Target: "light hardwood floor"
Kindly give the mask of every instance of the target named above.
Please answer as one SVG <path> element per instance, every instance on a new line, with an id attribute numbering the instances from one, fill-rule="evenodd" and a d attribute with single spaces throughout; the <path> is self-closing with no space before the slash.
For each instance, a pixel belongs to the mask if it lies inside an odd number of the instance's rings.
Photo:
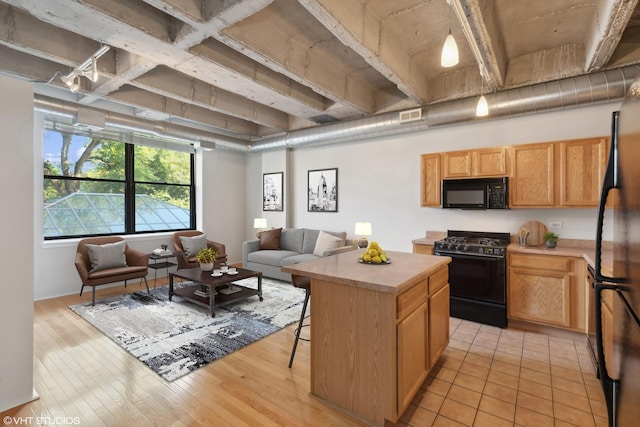
<path id="1" fill-rule="evenodd" d="M 292 369 L 287 368 L 293 337 L 293 325 L 172 382 L 167 382 L 70 310 L 67 306 L 91 299 L 89 291 L 82 298 L 76 295 L 35 302 L 34 326 L 34 385 L 41 399 L 1 413 L 1 417 L 77 417 L 83 426 L 143 426 L 147 425 L 266 426 L 360 426 L 364 424 L 310 396 L 309 359 L 309 343 L 300 342 Z M 451 343 L 398 425 L 420 427 L 426 426 L 577 425 L 605 425 L 606 421 L 601 393 L 578 342 L 533 333 L 487 327 L 469 322 L 451 319 Z M 97 290 L 97 299 L 122 293 L 124 287 L 118 287 Z M 136 283 L 128 285 L 126 292 L 145 288 Z"/>

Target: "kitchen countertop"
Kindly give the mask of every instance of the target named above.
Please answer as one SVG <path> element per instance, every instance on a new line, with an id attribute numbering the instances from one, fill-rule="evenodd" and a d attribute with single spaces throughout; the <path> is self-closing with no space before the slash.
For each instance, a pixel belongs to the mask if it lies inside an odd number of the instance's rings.
<path id="1" fill-rule="evenodd" d="M 419 276 L 429 277 L 435 271 L 451 262 L 451 257 L 423 255 L 401 252 L 386 251 L 391 264 L 366 264 L 358 262 L 358 256 L 352 252 L 348 252 L 315 260 L 295 264 L 282 268 L 283 272 L 300 275 L 321 280 L 329 280 L 333 282 L 356 287 L 371 289 L 382 292 L 400 294 L 408 287 L 415 285 L 415 278 Z"/>
<path id="2" fill-rule="evenodd" d="M 560 239 L 556 248 L 550 249 L 543 245 L 539 246 L 527 246 L 523 247 L 518 244 L 516 235 L 512 235 L 512 241 L 507 248 L 507 252 L 559 256 L 580 257 L 584 258 L 587 263 L 593 267 L 595 263 L 595 241 L 591 240 L 567 239 Z M 602 254 L 602 266 L 604 275 L 610 275 L 612 270 L 613 251 L 611 242 L 604 242 Z M 427 231 L 424 237 L 419 238 L 412 240 L 412 244 L 434 245 L 434 242 L 446 237 L 446 232 L 436 231 Z"/>

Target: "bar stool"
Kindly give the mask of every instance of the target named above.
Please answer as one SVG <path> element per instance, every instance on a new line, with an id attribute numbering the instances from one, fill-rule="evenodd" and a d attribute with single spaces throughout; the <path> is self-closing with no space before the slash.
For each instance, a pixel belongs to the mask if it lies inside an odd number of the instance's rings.
<path id="1" fill-rule="evenodd" d="M 292 283 L 294 287 L 300 288 L 305 290 L 305 298 L 301 315 L 300 317 L 298 327 L 294 330 L 295 338 L 289 363 L 288 367 L 291 368 L 295 354 L 298 342 L 298 340 L 309 341 L 311 340 L 300 337 L 300 331 L 303 326 L 310 326 L 303 324 L 304 319 L 308 303 L 310 296 L 310 278 L 302 276 L 292 275 Z"/>

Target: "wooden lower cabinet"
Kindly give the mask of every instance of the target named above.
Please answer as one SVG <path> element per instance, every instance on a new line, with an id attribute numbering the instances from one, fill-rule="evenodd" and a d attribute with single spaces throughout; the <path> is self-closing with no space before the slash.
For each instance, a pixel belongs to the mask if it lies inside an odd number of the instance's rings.
<path id="1" fill-rule="evenodd" d="M 401 413 L 406 409 L 421 385 L 427 377 L 428 369 L 427 355 L 428 321 L 428 312 L 425 293 L 424 297 L 425 301 L 415 310 L 399 323 L 397 327 L 398 357 L 398 399 L 399 413 Z"/>
<path id="2" fill-rule="evenodd" d="M 570 329 L 582 332 L 586 331 L 586 294 L 584 272 L 586 268 L 584 259 L 552 255 L 538 255 L 519 253 L 510 253 L 509 257 L 508 282 L 508 318 L 546 325 Z"/>
<path id="3" fill-rule="evenodd" d="M 445 281 L 437 291 L 429 296 L 429 320 L 428 324 L 429 328 L 429 368 L 432 369 L 448 345 L 449 341 L 449 328 L 450 306 L 449 302 L 450 292 L 450 285 Z"/>

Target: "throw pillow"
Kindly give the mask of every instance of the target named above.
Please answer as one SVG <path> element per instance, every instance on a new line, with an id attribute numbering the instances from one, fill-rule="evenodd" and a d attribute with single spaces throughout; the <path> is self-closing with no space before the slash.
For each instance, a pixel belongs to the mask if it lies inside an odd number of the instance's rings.
<path id="1" fill-rule="evenodd" d="M 260 244 L 259 246 L 260 250 L 280 250 L 280 239 L 282 228 L 267 230 L 260 233 Z"/>
<path id="2" fill-rule="evenodd" d="M 195 257 L 199 250 L 207 247 L 207 239 L 206 234 L 203 234 L 191 237 L 187 236 L 179 236 L 182 244 L 185 255 L 188 258 Z"/>
<path id="3" fill-rule="evenodd" d="M 321 230 L 318 235 L 313 253 L 313 255 L 319 256 L 323 256 L 323 253 L 328 250 L 337 248 L 343 245 L 343 241 L 341 238 L 325 232 Z"/>
<path id="4" fill-rule="evenodd" d="M 86 249 L 87 247 L 91 267 L 89 272 L 92 273 L 101 270 L 119 267 L 125 267 L 127 266 L 125 254 L 126 242 L 122 241 L 102 245 L 86 244 Z"/>

